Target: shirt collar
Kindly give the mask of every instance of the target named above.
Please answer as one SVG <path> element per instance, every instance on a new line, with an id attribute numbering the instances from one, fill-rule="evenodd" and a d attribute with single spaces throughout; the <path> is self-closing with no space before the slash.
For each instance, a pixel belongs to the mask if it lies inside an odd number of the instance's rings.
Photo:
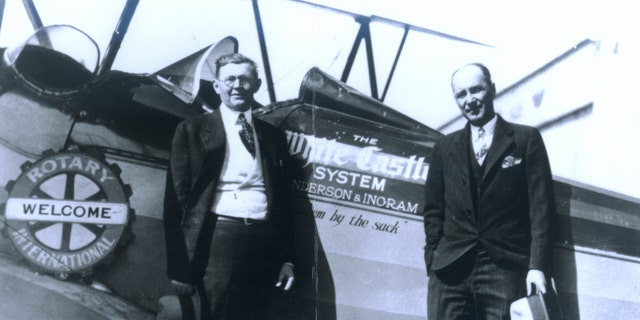
<path id="1" fill-rule="evenodd" d="M 485 133 L 491 135 L 494 133 L 497 121 L 497 115 L 494 115 L 494 117 L 482 127 L 485 131 Z M 471 129 L 474 136 L 477 136 L 479 128 L 481 128 L 473 125 L 471 125 Z"/>
<path id="2" fill-rule="evenodd" d="M 235 124 L 241 112 L 232 109 L 228 107 L 224 104 L 220 104 L 222 105 L 219 108 L 224 122 L 227 123 Z M 252 123 L 252 115 L 251 108 L 243 112 L 246 118 L 249 123 Z"/>

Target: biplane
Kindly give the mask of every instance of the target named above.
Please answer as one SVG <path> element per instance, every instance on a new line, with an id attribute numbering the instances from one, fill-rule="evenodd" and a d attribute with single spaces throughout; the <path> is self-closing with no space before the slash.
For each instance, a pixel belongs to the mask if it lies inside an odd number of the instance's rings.
<path id="1" fill-rule="evenodd" d="M 127 0 L 103 58 L 100 54 L 100 45 L 88 34 L 72 25 L 44 25 L 32 0 L 23 1 L 35 32 L 18 46 L 2 48 L 0 66 L 0 159 L 2 163 L 0 201 L 2 205 L 0 249 L 2 288 L 2 314 L 13 319 L 31 319 L 43 314 L 71 319 L 153 319 L 160 297 L 174 293 L 166 276 L 162 204 L 172 133 L 178 121 L 205 112 L 197 103 L 199 96 L 211 94 L 212 62 L 222 54 L 239 51 L 242 40 L 229 34 L 152 73 L 135 73 L 111 69 L 130 24 L 134 19 L 139 0 Z M 436 130 L 384 103 L 398 92 L 391 83 L 406 72 L 396 71 L 408 49 L 417 47 L 407 41 L 409 35 L 433 38 L 436 45 L 471 46 L 486 49 L 488 45 L 382 17 L 361 15 L 299 1 L 286 2 L 292 6 L 323 11 L 350 21 L 355 39 L 350 50 L 323 68 L 309 64 L 296 85 L 297 96 L 277 101 L 275 88 L 292 85 L 274 77 L 259 1 L 247 1 L 242 4 L 251 11 L 257 39 L 254 46 L 262 59 L 269 103 L 253 112 L 257 115 L 286 132 L 290 153 L 305 164 L 291 187 L 292 195 L 312 200 L 313 213 L 295 215 L 298 281 L 292 294 L 281 298 L 282 308 L 273 310 L 273 319 L 425 319 L 427 280 L 423 258 L 424 233 L 421 212 L 432 144 L 459 118 Z M 630 318 L 640 311 L 640 300 L 634 280 L 640 279 L 640 246 L 630 244 L 640 239 L 639 200 L 556 176 L 558 210 L 555 251 L 557 289 L 566 319 Z M 373 35 L 380 25 L 394 29 L 400 38 L 390 56 L 388 77 L 381 77 L 374 55 Z M 499 99 L 512 98 L 542 71 L 537 71 L 500 94 Z M 588 103 L 544 123 L 549 126 L 590 111 Z M 366 65 L 358 75 L 368 86 L 362 91 L 348 85 L 359 61 Z M 585 41 L 555 62 L 595 45 Z M 333 67 L 337 59 L 345 64 L 341 71 Z"/>

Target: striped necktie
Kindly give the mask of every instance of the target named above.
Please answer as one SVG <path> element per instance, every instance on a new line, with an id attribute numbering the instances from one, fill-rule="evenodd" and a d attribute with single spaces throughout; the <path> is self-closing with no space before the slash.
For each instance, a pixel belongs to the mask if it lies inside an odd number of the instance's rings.
<path id="1" fill-rule="evenodd" d="M 239 114 L 238 121 L 241 124 L 242 128 L 239 132 L 240 138 L 244 145 L 251 154 L 253 158 L 255 158 L 256 150 L 253 130 L 252 126 L 248 122 L 243 112 Z"/>
<path id="2" fill-rule="evenodd" d="M 482 163 L 484 159 L 484 158 L 488 152 L 489 147 L 488 144 L 486 137 L 486 132 L 484 128 L 480 127 L 478 130 L 478 137 L 477 141 L 480 148 L 475 154 L 476 159 L 480 165 Z"/>

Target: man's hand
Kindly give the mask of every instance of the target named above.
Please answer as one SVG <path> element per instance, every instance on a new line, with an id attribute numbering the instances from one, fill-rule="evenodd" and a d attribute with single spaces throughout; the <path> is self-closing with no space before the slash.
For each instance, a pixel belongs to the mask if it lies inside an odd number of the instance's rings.
<path id="1" fill-rule="evenodd" d="M 278 276 L 278 280 L 275 286 L 277 287 L 281 287 L 283 282 L 286 280 L 286 283 L 283 288 L 284 291 L 288 291 L 292 286 L 294 282 L 294 275 L 293 264 L 289 263 L 284 263 L 281 268 Z"/>
<path id="2" fill-rule="evenodd" d="M 171 283 L 175 290 L 178 294 L 193 294 L 195 291 L 195 286 L 185 283 L 174 280 L 171 280 Z"/>
<path id="3" fill-rule="evenodd" d="M 531 269 L 528 273 L 526 279 L 527 291 L 527 295 L 532 295 L 532 285 L 535 285 L 537 292 L 544 294 L 546 293 L 546 279 L 544 274 L 542 271 L 535 269 Z"/>

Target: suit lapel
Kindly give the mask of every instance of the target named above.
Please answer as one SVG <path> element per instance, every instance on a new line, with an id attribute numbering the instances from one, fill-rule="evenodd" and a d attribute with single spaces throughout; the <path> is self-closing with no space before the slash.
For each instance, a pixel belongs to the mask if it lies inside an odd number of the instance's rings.
<path id="1" fill-rule="evenodd" d="M 275 161 L 276 157 L 273 143 L 271 143 L 271 137 L 269 137 L 264 127 L 266 124 L 261 121 L 261 120 L 254 118 L 254 123 L 257 136 L 258 143 L 258 147 L 260 151 L 260 156 L 263 174 L 264 181 L 266 188 L 267 197 L 270 204 L 271 196 L 271 189 L 267 186 L 271 186 L 271 179 L 272 179 L 274 164 L 273 166 L 272 161 Z"/>
<path id="2" fill-rule="evenodd" d="M 462 130 L 453 138 L 454 146 L 449 151 L 451 159 L 452 157 L 456 163 L 450 164 L 460 169 L 465 177 L 469 177 L 470 173 L 469 160 L 468 158 L 470 145 L 470 125 L 467 123 L 463 130 Z"/>
<path id="3" fill-rule="evenodd" d="M 202 143 L 202 154 L 198 170 L 197 179 L 193 185 L 193 191 L 197 190 L 199 187 L 203 187 L 202 183 L 208 183 L 209 181 L 216 180 L 216 176 L 220 174 L 221 167 L 224 160 L 224 156 L 226 141 L 226 137 L 220 112 L 217 108 L 214 111 L 206 115 L 202 126 L 199 133 L 200 139 Z"/>
<path id="4" fill-rule="evenodd" d="M 200 132 L 200 137 L 204 147 L 205 155 L 211 154 L 213 150 L 219 149 L 224 147 L 226 139 L 226 137 L 220 112 L 218 109 L 216 109 L 205 117 L 205 121 Z"/>
<path id="5" fill-rule="evenodd" d="M 504 154 L 514 142 L 513 137 L 513 128 L 498 115 L 498 118 L 495 129 L 493 140 L 485 161 L 484 181 L 486 182 L 487 175 L 493 170 L 496 165 L 501 165 L 500 160 Z"/>

